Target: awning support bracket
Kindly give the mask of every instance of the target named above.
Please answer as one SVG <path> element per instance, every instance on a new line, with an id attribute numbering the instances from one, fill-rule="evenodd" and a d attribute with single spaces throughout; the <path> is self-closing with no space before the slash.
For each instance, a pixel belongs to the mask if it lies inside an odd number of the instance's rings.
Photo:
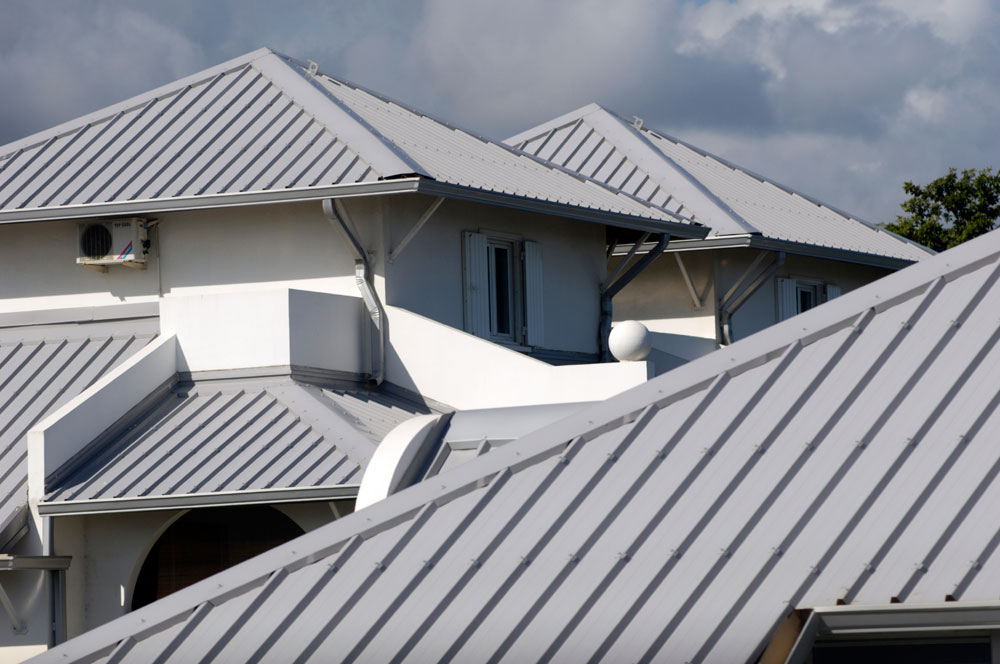
<path id="1" fill-rule="evenodd" d="M 27 626 L 18 617 L 14 607 L 8 595 L 3 587 L 2 583 L 0 583 L 0 602 L 11 620 L 13 632 L 17 634 L 24 634 L 27 630 Z"/>
<path id="2" fill-rule="evenodd" d="M 423 227 L 427 222 L 435 213 L 439 207 L 444 201 L 444 197 L 437 197 L 423 214 L 398 243 L 396 247 L 391 250 L 388 255 L 388 262 L 393 264 L 398 257 L 413 238 Z"/>

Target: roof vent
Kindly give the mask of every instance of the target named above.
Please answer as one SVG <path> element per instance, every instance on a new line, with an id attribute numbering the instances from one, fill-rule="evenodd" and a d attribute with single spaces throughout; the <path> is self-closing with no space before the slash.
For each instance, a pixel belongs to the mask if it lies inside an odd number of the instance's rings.
<path id="1" fill-rule="evenodd" d="M 145 269 L 149 245 L 146 221 L 137 218 L 82 222 L 78 226 L 78 254 L 76 262 L 86 267 L 107 272 L 107 265 L 123 265 L 141 269 Z"/>

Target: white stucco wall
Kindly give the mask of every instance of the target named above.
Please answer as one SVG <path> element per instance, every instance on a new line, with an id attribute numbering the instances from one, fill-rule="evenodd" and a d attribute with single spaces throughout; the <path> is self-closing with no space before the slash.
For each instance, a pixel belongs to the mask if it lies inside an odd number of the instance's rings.
<path id="1" fill-rule="evenodd" d="M 596 353 L 596 335 L 599 313 L 599 284 L 605 273 L 604 226 L 596 224 L 447 199 L 395 261 L 384 265 L 384 274 L 388 283 L 386 302 L 459 329 L 463 329 L 462 231 L 507 233 L 539 244 L 543 255 L 544 347 L 558 350 Z M 399 196 L 387 200 L 385 237 L 389 249 L 394 248 L 428 207 L 433 199 L 423 196 Z"/>
<path id="2" fill-rule="evenodd" d="M 72 555 L 73 561 L 67 573 L 67 634 L 70 638 L 127 613 L 135 583 L 142 564 L 157 538 L 177 519 L 184 514 L 186 509 L 115 514 L 55 517 L 54 522 L 55 551 L 59 555 Z M 275 506 L 307 533 L 337 518 L 333 503 L 299 503 Z"/>
<path id="3" fill-rule="evenodd" d="M 155 301 L 160 294 L 185 294 L 283 287 L 355 295 L 353 261 L 336 230 L 323 215 L 318 202 L 159 214 L 159 225 L 152 234 L 153 245 L 146 271 L 114 265 L 104 274 L 77 265 L 77 221 L 66 221 L 0 225 L 0 265 L 3 269 L 0 290 L 0 313 L 38 309 L 106 305 L 124 302 Z"/>
<path id="4" fill-rule="evenodd" d="M 817 280 L 839 286 L 843 294 L 862 286 L 890 273 L 888 269 L 789 254 L 784 264 L 774 276 Z M 777 322 L 777 281 L 772 279 L 746 301 L 732 318 L 733 341 L 744 338 Z M 748 267 L 757 254 L 756 250 L 734 249 L 718 251 L 717 291 L 723 295 Z"/>

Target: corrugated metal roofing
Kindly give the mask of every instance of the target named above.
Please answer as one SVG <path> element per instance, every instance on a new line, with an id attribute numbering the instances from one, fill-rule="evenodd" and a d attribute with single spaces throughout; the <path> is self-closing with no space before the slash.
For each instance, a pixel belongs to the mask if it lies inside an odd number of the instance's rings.
<path id="1" fill-rule="evenodd" d="M 756 233 L 771 239 L 915 261 L 933 254 L 929 250 L 750 172 L 681 141 L 645 127 L 639 128 L 594 103 L 510 138 L 505 142 L 522 150 L 595 179 L 684 216 L 697 220 L 711 227 L 710 237 Z"/>
<path id="2" fill-rule="evenodd" d="M 46 416 L 79 394 L 102 376 L 143 348 L 158 332 L 158 321 L 154 318 L 79 325 L 10 328 L 0 331 L 0 532 L 7 534 L 7 528 L 27 506 L 27 432 Z M 0 549 L 7 547 L 9 542 L 0 542 Z"/>
<path id="3" fill-rule="evenodd" d="M 641 201 L 453 127 L 319 72 L 310 73 L 307 65 L 264 48 L 142 95 L 0 148 L 0 217 L 18 220 L 18 213 L 78 206 L 191 198 L 250 192 L 269 192 L 363 182 L 413 175 L 488 192 L 673 223 L 679 219 Z"/>
<path id="4" fill-rule="evenodd" d="M 1000 368 L 1000 232 L 993 233 L 880 280 L 564 419 L 59 647 L 36 661 L 91 661 L 116 649 L 116 662 L 144 661 L 169 653 L 189 661 L 537 661 L 755 661 L 776 626 L 791 609 L 848 604 L 995 599 L 1000 579 L 1000 532 L 995 507 L 1000 497 L 1000 390 L 995 379 Z"/>
<path id="5" fill-rule="evenodd" d="M 224 380 L 179 384 L 142 415 L 116 427 L 121 432 L 87 450 L 86 457 L 54 483 L 45 500 L 46 504 L 278 489 L 358 485 L 379 439 L 394 425 L 427 409 L 402 399 L 367 390 L 325 389 L 286 378 Z"/>

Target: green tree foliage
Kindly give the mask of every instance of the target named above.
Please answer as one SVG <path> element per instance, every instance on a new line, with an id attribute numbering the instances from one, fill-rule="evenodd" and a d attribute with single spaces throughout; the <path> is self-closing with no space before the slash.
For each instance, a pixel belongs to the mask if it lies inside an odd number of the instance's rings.
<path id="1" fill-rule="evenodd" d="M 960 175 L 953 167 L 946 175 L 936 179 L 923 187 L 908 181 L 904 183 L 903 190 L 911 197 L 900 205 L 906 214 L 898 216 L 895 223 L 886 224 L 885 228 L 937 251 L 941 251 L 993 230 L 1000 218 L 1000 173 L 994 173 L 991 167 L 980 171 L 973 169 L 963 170 Z"/>

